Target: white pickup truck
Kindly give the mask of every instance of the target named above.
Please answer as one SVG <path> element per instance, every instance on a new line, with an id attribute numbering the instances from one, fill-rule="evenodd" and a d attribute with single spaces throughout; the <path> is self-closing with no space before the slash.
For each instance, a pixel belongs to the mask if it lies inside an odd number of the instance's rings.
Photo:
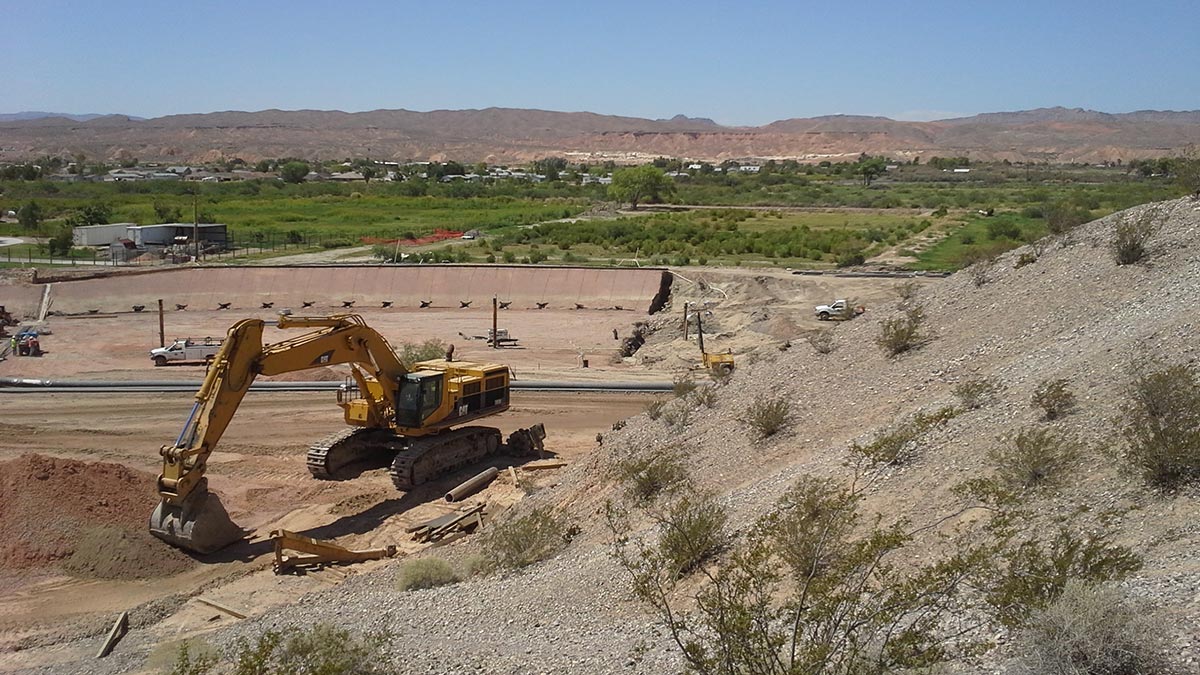
<path id="1" fill-rule="evenodd" d="M 828 305 L 820 305 L 815 308 L 815 314 L 818 319 L 823 321 L 833 319 L 850 319 L 862 314 L 866 307 L 860 306 L 847 307 L 847 301 L 843 299 L 839 299 Z"/>
<path id="2" fill-rule="evenodd" d="M 156 366 L 164 366 L 171 361 L 182 362 L 206 362 L 211 360 L 219 350 L 222 343 L 222 339 L 206 338 L 183 338 L 166 347 L 157 348 L 150 351 L 150 357 Z"/>

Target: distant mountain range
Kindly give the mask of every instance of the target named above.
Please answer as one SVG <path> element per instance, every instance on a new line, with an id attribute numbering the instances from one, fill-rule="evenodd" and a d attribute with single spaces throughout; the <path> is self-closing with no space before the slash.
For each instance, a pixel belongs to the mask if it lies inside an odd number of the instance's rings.
<path id="1" fill-rule="evenodd" d="M 106 116 L 102 114 L 76 114 L 36 111 L 25 111 L 16 113 L 0 113 L 0 122 L 34 120 L 46 118 L 62 118 L 73 121 L 79 122 L 83 122 Z M 133 120 L 144 120 L 145 118 L 130 116 L 123 116 Z"/>
<path id="2" fill-rule="evenodd" d="M 71 115 L 35 112 L 0 115 L 0 161 L 16 161 L 47 155 L 67 156 L 82 153 L 91 158 L 181 162 L 203 162 L 235 157 L 250 161 L 280 157 L 319 159 L 362 157 L 400 161 L 448 159 L 508 163 L 555 155 L 586 161 L 636 162 L 662 155 L 709 161 L 795 158 L 803 161 L 838 160 L 866 153 L 902 158 L 963 155 L 979 160 L 1090 162 L 1155 157 L 1178 152 L 1191 144 L 1200 144 L 1200 111 L 1140 111 L 1117 114 L 1057 107 L 921 122 L 905 122 L 882 117 L 838 115 L 780 120 L 758 127 L 734 127 L 683 115 L 657 120 L 589 113 L 502 108 L 417 112 L 400 109 L 359 112 L 300 110 L 233 111 L 175 115 L 149 119 L 120 115 Z"/>

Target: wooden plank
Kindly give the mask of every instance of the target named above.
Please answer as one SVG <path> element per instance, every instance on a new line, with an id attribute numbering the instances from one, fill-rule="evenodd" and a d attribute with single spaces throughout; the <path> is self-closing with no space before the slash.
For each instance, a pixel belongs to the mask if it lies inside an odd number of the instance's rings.
<path id="1" fill-rule="evenodd" d="M 238 619 L 245 619 L 246 615 L 223 604 L 212 600 L 201 597 L 196 597 L 196 600 L 201 603 L 226 613 Z"/>
<path id="2" fill-rule="evenodd" d="M 550 459 L 548 460 L 543 460 L 527 463 L 520 467 L 524 470 L 531 470 L 533 471 L 559 468 L 567 466 L 567 462 L 560 460 Z"/>
<path id="3" fill-rule="evenodd" d="M 103 658 L 110 654 L 115 645 L 124 637 L 128 630 L 128 612 L 126 611 L 121 613 L 107 635 L 106 639 L 97 653 L 95 658 Z"/>

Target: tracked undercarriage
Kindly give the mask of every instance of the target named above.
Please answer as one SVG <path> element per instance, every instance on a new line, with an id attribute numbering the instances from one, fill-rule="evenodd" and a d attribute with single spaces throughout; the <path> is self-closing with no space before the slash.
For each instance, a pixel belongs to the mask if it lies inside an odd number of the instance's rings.
<path id="1" fill-rule="evenodd" d="M 517 457 L 541 452 L 545 430 L 540 424 L 528 429 L 520 429 L 509 436 L 507 443 L 503 443 L 500 431 L 494 428 L 477 426 L 463 427 L 417 438 L 400 437 L 388 430 L 370 429 L 345 429 L 329 436 L 311 447 L 307 455 L 307 466 L 313 476 L 320 479 L 335 480 L 342 478 L 347 469 L 366 466 L 385 466 L 390 458 L 389 474 L 398 490 L 406 491 L 459 469 L 481 461 L 502 450 Z"/>

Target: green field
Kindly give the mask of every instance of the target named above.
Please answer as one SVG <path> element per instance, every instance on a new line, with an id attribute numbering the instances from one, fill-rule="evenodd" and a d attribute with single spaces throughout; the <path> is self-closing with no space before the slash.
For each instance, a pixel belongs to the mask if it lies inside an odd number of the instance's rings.
<path id="1" fill-rule="evenodd" d="M 1054 208 L 1068 208 L 1092 219 L 1135 204 L 1178 196 L 1184 191 L 1169 180 L 1141 177 L 1116 167 L 1018 167 L 998 164 L 973 166 L 971 174 L 949 174 L 928 166 L 902 166 L 865 186 L 841 167 L 801 167 L 789 173 L 700 175 L 679 178 L 672 203 L 725 208 L 672 209 L 650 208 L 639 213 L 563 222 L 580 216 L 604 199 L 603 188 L 562 182 L 469 184 L 428 182 L 285 185 L 276 181 L 213 184 L 0 182 L 0 209 L 15 210 L 35 200 L 45 216 L 39 232 L 28 232 L 15 223 L 0 224 L 0 234 L 50 236 L 62 230 L 66 218 L 85 206 L 103 204 L 110 209 L 109 222 L 162 222 L 164 212 L 188 223 L 197 211 L 202 221 L 225 223 L 238 247 L 251 247 L 255 256 L 271 256 L 426 235 L 436 230 L 483 230 L 486 239 L 463 246 L 400 247 L 426 261 L 521 261 L 603 265 L 634 258 L 643 263 L 826 267 L 854 265 L 883 252 L 915 253 L 917 269 L 955 269 L 980 251 L 997 252 L 1032 240 L 1046 233 L 1045 216 Z M 40 254 L 18 247 L 11 252 L 14 259 Z"/>

